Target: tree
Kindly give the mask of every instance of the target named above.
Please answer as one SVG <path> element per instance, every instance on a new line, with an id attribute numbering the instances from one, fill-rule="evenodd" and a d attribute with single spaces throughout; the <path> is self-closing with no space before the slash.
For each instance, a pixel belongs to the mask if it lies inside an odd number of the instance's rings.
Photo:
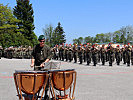
<path id="1" fill-rule="evenodd" d="M 34 24 L 34 18 L 33 13 L 32 4 L 29 4 L 29 0 L 15 0 L 17 1 L 17 5 L 15 7 L 13 12 L 16 18 L 20 20 L 21 21 L 17 23 L 19 31 L 20 32 L 24 35 L 24 37 L 30 41 L 32 45 L 35 45 L 37 41 L 37 37 L 33 31 L 35 28 L 33 22 Z"/>
<path id="2" fill-rule="evenodd" d="M 63 29 L 63 26 L 62 28 L 60 22 L 58 22 L 58 25 L 55 29 L 53 34 L 52 39 L 54 45 L 59 44 L 65 43 L 66 41 L 65 36 L 64 32 L 65 33 Z"/>
<path id="3" fill-rule="evenodd" d="M 115 31 L 113 34 L 113 42 L 119 43 L 120 41 L 121 34 L 120 31 Z"/>
<path id="4" fill-rule="evenodd" d="M 0 4 L 0 44 L 1 44 L 3 48 L 13 46 L 28 45 L 29 43 L 29 41 L 25 39 L 23 35 L 20 33 L 16 31 L 18 30 L 17 27 L 16 23 L 20 22 L 20 21 L 16 19 L 13 15 L 13 13 L 10 7 L 7 6 L 9 5 L 4 6 L 3 4 Z"/>
<path id="5" fill-rule="evenodd" d="M 46 25 L 46 28 L 44 29 L 43 30 L 45 38 L 46 45 L 47 44 L 50 46 L 54 46 L 53 41 L 54 41 L 54 37 L 52 37 L 54 32 L 53 26 L 50 24 L 51 25 Z"/>

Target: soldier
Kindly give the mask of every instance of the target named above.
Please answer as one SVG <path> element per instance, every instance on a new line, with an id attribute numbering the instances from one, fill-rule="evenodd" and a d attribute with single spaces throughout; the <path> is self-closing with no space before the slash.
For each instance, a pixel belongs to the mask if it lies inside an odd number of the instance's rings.
<path id="1" fill-rule="evenodd" d="M 116 60 L 117 65 L 120 65 L 121 57 L 121 51 L 119 45 L 117 45 L 115 50 L 115 54 Z"/>
<path id="2" fill-rule="evenodd" d="M 79 61 L 81 65 L 83 61 L 83 45 L 81 43 L 80 46 L 78 47 L 78 51 Z"/>
<path id="3" fill-rule="evenodd" d="M 109 61 L 109 66 L 112 66 L 113 61 L 114 57 L 113 59 L 114 55 L 114 49 L 111 44 L 110 42 L 107 48 L 108 55 Z"/>
<path id="4" fill-rule="evenodd" d="M 66 46 L 64 49 L 64 53 L 66 61 L 68 61 L 68 56 L 69 48 L 67 43 Z"/>
<path id="5" fill-rule="evenodd" d="M 126 64 L 126 46 L 125 44 L 122 50 L 123 54 L 122 52 L 123 57 L 122 55 L 123 60 L 123 64 Z"/>
<path id="6" fill-rule="evenodd" d="M 103 44 L 100 50 L 101 57 L 102 65 L 105 65 L 106 56 L 106 52 L 105 45 Z"/>
<path id="7" fill-rule="evenodd" d="M 96 65 L 98 61 L 98 48 L 96 48 L 95 43 L 92 47 L 91 51 L 92 53 L 92 57 L 93 63 L 94 65 L 92 66 L 96 66 Z"/>
<path id="8" fill-rule="evenodd" d="M 74 42 L 73 51 L 74 63 L 77 63 L 78 51 L 77 44 L 75 43 Z"/>
<path id="9" fill-rule="evenodd" d="M 87 46 L 85 51 L 86 53 L 87 64 L 88 66 L 91 62 L 91 47 L 89 43 L 87 43 Z"/>
<path id="10" fill-rule="evenodd" d="M 1 45 L 0 48 L 0 60 L 2 56 L 2 54 L 3 49 Z"/>
<path id="11" fill-rule="evenodd" d="M 129 42 L 126 48 L 126 58 L 127 66 L 130 66 L 130 62 L 131 54 L 131 49 L 130 44 Z"/>
<path id="12" fill-rule="evenodd" d="M 63 42 L 60 48 L 60 53 L 61 59 L 60 60 L 64 61 L 64 44 Z"/>
<path id="13" fill-rule="evenodd" d="M 68 55 L 69 62 L 71 62 L 73 59 L 73 53 L 72 46 L 73 45 L 69 44 Z"/>
<path id="14" fill-rule="evenodd" d="M 86 52 L 85 51 L 87 47 L 86 48 L 86 44 L 84 44 L 83 47 L 83 58 L 85 63 L 86 61 Z"/>
<path id="15" fill-rule="evenodd" d="M 45 39 L 44 35 L 40 35 L 38 39 L 40 43 L 35 46 L 32 53 L 31 63 L 31 67 L 34 67 L 34 70 L 40 70 L 45 67 L 45 63 L 49 62 L 49 61 L 52 57 L 53 56 L 51 50 L 49 46 L 45 44 Z M 48 99 L 48 95 L 47 95 L 49 84 L 47 84 L 45 91 L 45 95 L 44 99 Z"/>
<path id="16" fill-rule="evenodd" d="M 133 46 L 132 44 L 131 55 L 131 62 L 133 66 Z"/>
<path id="17" fill-rule="evenodd" d="M 9 47 L 7 50 L 7 58 L 12 59 L 13 58 L 13 54 L 14 50 L 13 47 Z"/>

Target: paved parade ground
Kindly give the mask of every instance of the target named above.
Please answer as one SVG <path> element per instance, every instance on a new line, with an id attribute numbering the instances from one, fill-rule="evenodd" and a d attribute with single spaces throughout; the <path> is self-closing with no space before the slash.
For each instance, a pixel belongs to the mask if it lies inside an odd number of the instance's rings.
<path id="1" fill-rule="evenodd" d="M 105 66 L 103 66 L 99 63 L 96 67 L 92 66 L 92 64 L 89 66 L 86 65 L 86 63 L 81 64 L 81 65 L 77 63 L 76 64 L 72 62 L 65 62 L 61 61 L 61 69 L 75 69 L 77 73 L 77 77 L 75 93 L 75 100 L 133 100 L 133 66 L 128 67 L 121 62 L 120 66 L 117 66 L 114 62 L 112 67 L 108 66 L 108 63 L 106 62 Z M 19 100 L 17 96 L 17 93 L 13 77 L 13 72 L 14 74 L 15 70 L 32 70 L 34 69 L 30 68 L 30 59 L 9 59 L 3 58 L 1 59 L 0 60 L 0 100 Z"/>

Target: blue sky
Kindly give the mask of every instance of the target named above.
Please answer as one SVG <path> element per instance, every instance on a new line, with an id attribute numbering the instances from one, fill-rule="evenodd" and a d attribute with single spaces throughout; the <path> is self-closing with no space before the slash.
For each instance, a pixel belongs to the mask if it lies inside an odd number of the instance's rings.
<path id="1" fill-rule="evenodd" d="M 56 27 L 59 21 L 64 29 L 67 41 L 67 43 L 72 43 L 72 40 L 79 37 L 95 36 L 96 34 L 101 33 L 113 32 L 120 29 L 122 26 L 133 25 L 133 8 L 132 3 L 133 5 L 133 0 L 30 0 L 30 3 L 32 3 L 34 12 L 34 22 L 35 28 L 34 32 L 35 32 L 37 36 L 43 34 L 43 28 L 47 27 L 45 26 L 51 24 L 54 26 L 52 27 Z M 3 3 L 5 6 L 8 2 L 9 4 L 9 6 L 13 9 L 16 4 L 16 0 L 1 0 L 0 4 L 1 3 Z"/>

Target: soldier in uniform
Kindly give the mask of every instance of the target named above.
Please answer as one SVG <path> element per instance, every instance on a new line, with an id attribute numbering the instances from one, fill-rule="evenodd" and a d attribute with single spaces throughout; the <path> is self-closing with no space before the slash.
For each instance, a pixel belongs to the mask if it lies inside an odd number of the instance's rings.
<path id="1" fill-rule="evenodd" d="M 114 49 L 111 44 L 110 42 L 107 48 L 108 55 L 109 61 L 109 66 L 112 66 L 113 61 L 114 57 L 113 59 L 114 55 Z"/>
<path id="2" fill-rule="evenodd" d="M 131 49 L 130 44 L 129 42 L 126 48 L 126 58 L 127 66 L 130 66 L 130 62 L 131 54 Z"/>
<path id="3" fill-rule="evenodd" d="M 75 44 L 74 42 L 73 51 L 74 63 L 77 63 L 78 51 L 77 53 L 78 50 L 76 42 Z"/>
<path id="4" fill-rule="evenodd" d="M 0 60 L 2 56 L 2 54 L 3 49 L 1 45 L 0 48 Z"/>
<path id="5" fill-rule="evenodd" d="M 105 65 L 106 56 L 106 52 L 105 45 L 103 44 L 100 50 L 101 57 L 102 65 Z"/>
<path id="6" fill-rule="evenodd" d="M 84 44 L 83 47 L 83 58 L 85 63 L 86 61 L 86 52 L 85 51 L 87 47 L 86 48 L 86 44 Z"/>
<path id="7" fill-rule="evenodd" d="M 133 66 L 133 46 L 132 44 L 131 55 L 131 62 Z"/>
<path id="8" fill-rule="evenodd" d="M 45 39 L 44 35 L 40 35 L 38 39 L 40 43 L 36 45 L 33 49 L 31 61 L 31 67 L 34 67 L 34 70 L 42 70 L 40 69 L 45 67 L 45 63 L 49 62 L 49 61 L 52 57 L 53 56 L 51 50 L 49 46 L 45 44 Z M 47 93 L 49 85 L 47 84 L 45 91 L 45 97 L 43 98 L 47 99 L 48 97 Z"/>
<path id="9" fill-rule="evenodd" d="M 88 66 L 91 62 L 91 47 L 89 43 L 87 43 L 87 46 L 85 50 L 86 54 L 87 64 Z"/>
<path id="10" fill-rule="evenodd" d="M 68 56 L 69 48 L 67 43 L 66 46 L 64 49 L 64 55 L 67 62 L 68 60 Z"/>
<path id="11" fill-rule="evenodd" d="M 81 43 L 80 46 L 78 47 L 78 51 L 79 61 L 81 65 L 83 61 L 83 45 Z"/>
<path id="12" fill-rule="evenodd" d="M 123 54 L 122 52 L 123 64 L 126 64 L 126 46 L 125 44 L 122 50 Z"/>
<path id="13" fill-rule="evenodd" d="M 60 53 L 61 59 L 60 60 L 64 61 L 64 44 L 63 42 L 60 48 Z"/>
<path id="14" fill-rule="evenodd" d="M 72 46 L 73 45 L 69 44 L 68 55 L 69 62 L 71 62 L 73 59 L 73 53 Z"/>
<path id="15" fill-rule="evenodd" d="M 115 54 L 116 60 L 117 65 L 120 65 L 121 57 L 121 51 L 119 45 L 117 45 L 115 50 Z"/>
<path id="16" fill-rule="evenodd" d="M 92 57 L 93 63 L 94 65 L 92 66 L 96 66 L 96 65 L 98 61 L 98 48 L 96 48 L 95 43 L 92 47 L 91 51 L 92 53 Z"/>

